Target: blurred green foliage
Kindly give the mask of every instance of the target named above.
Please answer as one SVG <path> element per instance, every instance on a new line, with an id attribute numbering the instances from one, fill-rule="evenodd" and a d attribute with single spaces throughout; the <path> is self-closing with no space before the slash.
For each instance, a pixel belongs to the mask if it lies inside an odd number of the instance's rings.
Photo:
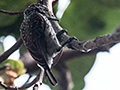
<path id="1" fill-rule="evenodd" d="M 89 71 L 94 63 L 95 59 L 95 55 L 91 55 L 89 56 L 81 57 L 79 60 L 79 58 L 71 60 L 68 62 L 67 63 L 68 69 L 70 70 L 72 78 L 74 84 L 74 88 L 71 90 L 82 90 L 84 88 L 85 84 L 84 77 Z M 51 86 L 52 90 L 59 90 L 57 88 L 59 87 L 52 87 Z M 64 81 L 63 83 L 65 83 Z"/>
<path id="2" fill-rule="evenodd" d="M 74 86 L 73 90 L 82 90 L 84 88 L 85 84 L 84 80 L 84 76 L 88 73 L 92 66 L 95 60 L 95 55 L 93 55 L 89 56 L 83 57 L 79 59 L 80 58 L 71 61 L 67 63 L 68 66 L 71 72 L 73 81 L 74 82 Z"/>
<path id="3" fill-rule="evenodd" d="M 17 73 L 18 77 L 19 76 L 25 73 L 26 72 L 26 68 L 25 70 L 24 65 L 22 61 L 20 60 L 6 59 L 8 60 L 6 60 L 0 64 L 0 66 L 2 66 L 9 63 L 10 65 L 10 70 L 11 70 Z"/>
<path id="4" fill-rule="evenodd" d="M 99 36 L 112 33 L 119 24 L 120 22 L 120 0 L 71 0 L 71 2 L 69 6 L 65 12 L 60 22 L 60 23 L 63 28 L 68 30 L 70 36 L 75 36 L 81 40 L 87 40 L 97 38 L 95 37 Z M 89 71 L 94 63 L 95 57 L 95 55 L 90 55 L 92 56 L 88 56 L 81 58 L 76 59 L 72 61 L 69 61 L 67 64 L 71 72 L 73 81 L 74 82 L 74 86 L 73 90 L 82 90 L 84 87 L 85 86 L 84 77 Z M 54 88 L 53 88 L 53 90 L 58 90 Z"/>
<path id="5" fill-rule="evenodd" d="M 0 9 L 1 9 L 9 11 L 24 11 L 24 10 L 28 5 L 32 3 L 32 1 L 36 1 L 34 0 L 22 0 L 24 1 L 18 0 L 6 0 L 8 1 L 4 0 L 0 0 Z M 0 16 L 0 26 L 7 26 L 12 24 L 13 23 L 14 23 L 18 16 L 12 16 L 4 14 L 1 13 Z"/>
<path id="6" fill-rule="evenodd" d="M 107 34 L 112 33 L 115 28 L 119 25 L 120 21 L 120 0 L 71 0 L 71 2 L 69 6 L 65 12 L 62 18 L 59 23 L 63 28 L 68 30 L 70 36 L 75 36 L 81 40 L 86 40 L 95 38 L 98 36 L 104 35 Z M 73 81 L 75 85 L 74 89 L 72 90 L 82 90 L 85 84 L 84 79 L 84 77 L 88 71 L 89 71 L 93 64 L 95 59 L 95 55 L 91 56 L 89 56 L 78 59 L 71 61 L 67 62 L 67 64 L 72 74 Z M 0 13 L 0 36 L 11 34 L 15 36 L 17 39 L 20 35 L 19 34 L 19 29 L 21 22 L 22 24 L 23 16 L 13 16 L 7 15 Z M 34 3 L 38 0 L 0 0 L 0 9 L 3 9 L 9 11 L 24 11 L 25 8 L 32 3 Z M 52 90 L 56 90 L 55 86 Z"/>
<path id="7" fill-rule="evenodd" d="M 19 15 L 12 15 L 14 16 L 3 14 L 4 13 L 0 13 L 0 29 L 1 33 L 0 31 L 0 36 L 11 34 L 15 36 L 17 39 L 20 35 L 19 34 L 20 23 L 21 25 L 23 18 L 22 14 L 21 16 Z M 5 11 L 10 11 L 14 12 L 15 11 L 24 11 L 27 7 L 28 6 L 31 4 L 36 2 L 38 0 L 34 1 L 36 0 L 22 0 L 24 1 L 18 0 L 0 0 L 0 9 L 7 10 Z"/>
<path id="8" fill-rule="evenodd" d="M 63 27 L 67 29 L 70 35 L 78 37 L 81 40 L 85 40 L 92 39 L 98 36 L 107 34 L 112 32 L 119 24 L 120 20 L 119 15 L 120 17 L 120 1 L 118 0 L 86 0 L 71 0 L 71 2 L 69 6 L 65 12 L 63 18 L 62 18 L 60 23 L 62 26 Z"/>
<path id="9" fill-rule="evenodd" d="M 8 59 L 6 60 L 0 64 L 0 67 L 9 66 L 7 68 L 3 69 L 0 70 L 0 81 L 8 86 L 13 86 L 14 84 L 14 80 L 21 75 L 25 73 L 26 73 L 26 68 L 25 70 L 24 65 L 22 61 L 21 60 L 17 60 L 17 61 L 12 59 Z M 0 85 L 0 90 L 1 90 L 1 86 Z"/>

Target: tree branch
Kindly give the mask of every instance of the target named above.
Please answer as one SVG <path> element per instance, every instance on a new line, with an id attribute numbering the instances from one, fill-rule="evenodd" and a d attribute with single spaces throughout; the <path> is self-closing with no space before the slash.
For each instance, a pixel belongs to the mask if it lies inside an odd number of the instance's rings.
<path id="1" fill-rule="evenodd" d="M 2 13 L 12 15 L 23 15 L 23 12 L 15 12 L 2 10 L 0 8 L 0 13 Z"/>
<path id="2" fill-rule="evenodd" d="M 81 42 L 77 40 L 73 40 L 70 44 L 69 42 L 69 47 L 72 48 L 76 49 L 74 50 L 79 50 L 83 52 L 87 52 L 93 50 L 93 49 L 101 47 L 107 44 L 115 43 L 119 43 L 120 41 L 120 32 L 115 32 L 115 33 L 102 36 L 98 36 L 96 39 L 87 41 L 83 41 Z M 51 23 L 55 31 L 58 32 L 61 30 L 63 30 L 61 26 L 60 28 L 60 24 L 59 26 L 58 22 L 54 21 L 51 21 Z M 61 40 L 59 41 L 63 42 L 67 41 L 70 37 L 68 35 L 64 34 L 62 35 L 61 36 Z M 118 27 L 117 30 L 120 29 L 120 27 Z"/>
<path id="3" fill-rule="evenodd" d="M 87 41 L 82 41 L 82 42 L 78 40 L 75 40 L 77 39 L 70 41 L 72 42 L 68 44 L 69 48 L 82 51 L 85 52 L 87 52 L 96 48 L 102 47 L 103 46 L 107 44 L 113 43 L 117 43 L 120 42 L 120 32 L 115 32 L 115 33 L 102 36 L 97 37 L 96 39 Z M 59 25 L 57 21 L 54 21 L 52 20 L 50 21 L 56 33 L 62 30 L 64 29 Z M 70 37 L 65 33 L 61 35 L 60 42 L 63 43 L 61 42 L 66 42 Z M 48 1 L 47 5 L 50 13 L 53 17 L 54 15 L 51 9 L 52 9 L 52 2 L 50 2 L 54 0 L 46 0 Z M 116 29 L 120 29 L 120 27 L 118 28 Z"/>
<path id="4" fill-rule="evenodd" d="M 32 82 L 24 84 L 22 87 L 18 88 L 19 89 L 24 89 L 28 88 L 37 82 L 38 82 L 41 77 L 41 69 L 38 74 L 34 80 Z M 43 73 L 42 72 L 42 74 L 43 74 Z"/>
<path id="5" fill-rule="evenodd" d="M 58 73 L 58 78 L 59 86 L 59 90 L 72 90 L 72 89 L 74 85 L 72 81 L 71 74 L 69 70 L 65 64 L 65 62 L 60 62 L 54 67 Z"/>
<path id="6" fill-rule="evenodd" d="M 39 72 L 40 76 L 39 74 L 39 79 L 36 83 L 33 88 L 33 90 L 38 90 L 40 85 L 42 85 L 43 78 L 44 76 L 44 68 L 43 71 L 41 67 L 41 70 Z"/>
<path id="7" fill-rule="evenodd" d="M 72 89 L 71 85 L 73 85 L 71 78 L 71 75 L 67 67 L 66 66 L 64 61 L 65 61 L 78 57 L 92 54 L 96 54 L 97 52 L 105 50 L 106 51 L 108 51 L 110 47 L 119 42 L 120 42 L 120 26 L 116 31 L 115 33 L 103 36 L 100 36 L 93 40 L 86 41 L 80 42 L 80 41 L 76 39 L 72 40 L 73 41 L 68 44 L 68 45 L 70 48 L 74 48 L 76 50 L 66 50 L 64 51 L 62 57 L 61 55 L 60 61 L 55 67 L 55 68 L 58 72 L 60 76 L 59 77 L 59 90 L 70 90 Z M 8 58 L 9 54 L 10 55 L 21 46 L 22 42 L 23 43 L 21 38 L 19 38 L 19 39 L 10 49 L 3 53 L 0 57 L 0 63 L 4 61 L 4 60 Z M 34 69 L 38 67 L 37 66 L 35 62 L 34 63 L 29 60 L 33 60 L 32 58 L 26 58 L 30 61 L 28 61 L 26 65 L 25 61 L 27 61 L 22 58 L 23 63 L 24 62 L 25 66 L 28 70 L 29 71 L 31 72 L 39 69 Z M 57 21 L 50 20 L 51 23 L 56 33 L 62 30 L 64 29 L 59 25 Z M 52 9 L 52 4 L 54 0 L 45 0 L 45 3 L 48 8 L 51 15 L 54 16 Z M 18 89 L 21 89 L 29 87 L 37 82 L 40 78 L 39 77 L 39 73 L 38 75 L 31 83 L 27 84 L 26 84 L 20 88 Z M 67 41 L 70 37 L 65 33 L 61 35 L 60 42 L 62 43 Z M 5 12 L 3 9 L 1 12 L 9 13 L 10 14 L 9 12 Z M 67 83 L 64 83 L 64 88 L 63 85 L 63 80 Z M 38 0 L 38 2 L 44 1 L 42 0 Z M 58 0 L 56 0 L 57 3 Z M 31 68 L 30 68 L 31 66 L 33 67 Z M 34 67 L 35 65 L 35 68 L 32 68 Z M 28 65 L 29 67 L 27 67 Z M 1 85 L 3 85 L 2 83 Z M 30 62 L 32 63 L 29 63 Z"/>
<path id="8" fill-rule="evenodd" d="M 1 82 L 0 81 L 0 86 L 1 86 L 6 90 L 20 90 L 18 88 L 14 87 L 8 87 L 4 84 Z"/>
<path id="9" fill-rule="evenodd" d="M 9 49 L 3 53 L 0 57 L 0 63 L 1 63 L 5 60 L 15 51 L 21 46 L 23 42 L 21 38 L 19 38 L 17 42 Z"/>

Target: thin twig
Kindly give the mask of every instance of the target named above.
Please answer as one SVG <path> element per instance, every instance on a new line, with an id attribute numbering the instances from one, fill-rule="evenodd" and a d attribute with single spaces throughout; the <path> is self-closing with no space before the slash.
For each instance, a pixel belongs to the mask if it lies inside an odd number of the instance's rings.
<path id="1" fill-rule="evenodd" d="M 1 86 L 6 90 L 20 90 L 18 88 L 14 87 L 7 87 L 7 85 L 6 85 L 1 82 L 0 81 L 0 86 Z"/>
<path id="2" fill-rule="evenodd" d="M 0 57 L 0 63 L 1 63 L 5 60 L 15 51 L 21 46 L 23 42 L 21 38 L 19 38 L 17 42 L 9 49 L 3 53 Z"/>
<path id="3" fill-rule="evenodd" d="M 44 75 L 44 69 L 41 68 L 40 72 L 39 70 L 39 79 L 35 84 L 33 88 L 33 90 L 38 90 L 40 85 L 42 85 L 42 83 Z"/>
<path id="4" fill-rule="evenodd" d="M 23 11 L 21 12 L 15 12 L 2 10 L 0 8 L 0 13 L 2 13 L 12 15 L 23 15 Z"/>
<path id="5" fill-rule="evenodd" d="M 42 83 L 44 75 L 44 68 L 40 66 L 39 65 L 40 69 L 39 74 L 39 79 L 35 84 L 33 88 L 33 90 L 38 90 L 40 85 L 42 85 Z"/>
<path id="6" fill-rule="evenodd" d="M 29 75 L 29 77 L 26 82 L 25 82 L 23 86 L 19 87 L 22 88 L 20 87 L 25 87 L 25 85 L 29 82 L 30 78 L 34 75 Z"/>
<path id="7" fill-rule="evenodd" d="M 37 82 L 38 82 L 41 74 L 39 70 L 39 73 L 33 81 L 27 84 L 27 83 L 22 86 L 23 87 L 17 88 L 20 89 L 24 89 L 28 88 Z"/>
<path id="8" fill-rule="evenodd" d="M 34 84 L 38 81 L 38 75 L 33 81 L 29 83 L 24 85 L 25 86 L 23 86 L 18 89 L 24 89 L 28 88 Z"/>
<path id="9" fill-rule="evenodd" d="M 0 81 L 0 86 L 1 86 L 5 89 L 7 89 L 7 86 L 1 82 Z"/>
<path id="10" fill-rule="evenodd" d="M 71 74 L 69 70 L 65 64 L 65 62 L 59 62 L 55 67 L 56 71 L 57 69 L 58 74 L 59 78 L 58 76 L 59 85 L 59 89 L 57 90 L 72 90 L 72 89 L 74 85 L 72 81 L 72 79 Z"/>

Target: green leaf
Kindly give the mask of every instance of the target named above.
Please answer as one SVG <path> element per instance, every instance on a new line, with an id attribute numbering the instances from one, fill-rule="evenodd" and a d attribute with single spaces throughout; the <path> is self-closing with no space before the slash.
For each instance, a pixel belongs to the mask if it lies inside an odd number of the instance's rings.
<path id="1" fill-rule="evenodd" d="M 8 60 L 6 60 L 2 63 L 1 64 L 2 66 L 6 64 L 7 63 L 11 64 L 10 65 L 10 69 L 17 73 L 19 77 L 22 73 L 23 75 L 26 71 L 26 68 L 25 70 L 24 65 L 22 61 L 20 60 L 6 59 Z"/>
<path id="2" fill-rule="evenodd" d="M 81 40 L 86 40 L 96 38 L 98 36 L 104 35 L 113 32 L 113 28 L 114 29 L 118 26 L 120 22 L 120 17 L 119 19 L 120 13 L 120 7 L 114 8 L 109 8 L 106 4 L 100 3 L 98 2 L 101 0 L 72 0 L 69 6 L 65 12 L 62 19 L 61 20 L 60 24 L 61 24 L 63 28 L 67 29 L 69 33 L 69 35 L 74 36 L 75 36 Z M 112 3 L 112 1 L 106 0 L 105 1 L 110 3 L 114 5 L 111 6 L 116 7 L 116 6 L 117 5 Z M 116 2 L 119 0 L 114 0 L 114 3 Z M 120 4 L 119 2 L 118 4 Z M 103 0 L 102 1 L 103 3 Z"/>

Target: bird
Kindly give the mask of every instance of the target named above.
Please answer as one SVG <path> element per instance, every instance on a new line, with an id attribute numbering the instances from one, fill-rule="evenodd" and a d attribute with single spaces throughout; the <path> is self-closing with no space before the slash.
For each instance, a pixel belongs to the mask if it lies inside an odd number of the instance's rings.
<path id="1" fill-rule="evenodd" d="M 38 66 L 42 67 L 45 71 L 45 73 L 49 80 L 52 85 L 55 86 L 57 85 L 57 81 L 53 74 L 52 73 L 50 69 L 51 69 L 53 62 L 53 58 L 60 52 L 62 47 L 59 42 L 57 38 L 56 34 L 49 20 L 49 19 L 54 20 L 55 20 L 53 17 L 53 19 L 49 16 L 47 7 L 44 7 L 46 6 L 39 3 L 35 4 L 33 4 L 28 7 L 24 12 L 24 19 L 21 25 L 20 29 L 21 37 L 25 46 L 29 52 L 36 62 L 37 62 Z M 46 14 L 47 12 L 47 16 Z"/>

